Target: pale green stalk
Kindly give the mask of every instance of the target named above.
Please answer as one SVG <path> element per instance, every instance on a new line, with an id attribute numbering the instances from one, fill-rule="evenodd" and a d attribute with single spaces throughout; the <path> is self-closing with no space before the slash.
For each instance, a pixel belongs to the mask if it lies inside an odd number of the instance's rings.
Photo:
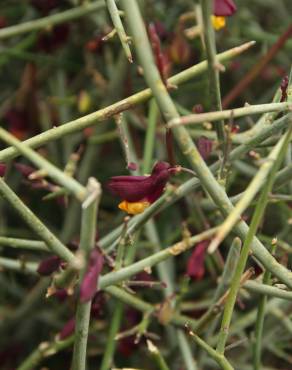
<path id="1" fill-rule="evenodd" d="M 215 32 L 213 28 L 211 20 L 211 16 L 213 13 L 213 0 L 201 0 L 201 4 L 203 19 L 203 32 L 207 58 L 208 62 L 208 72 L 209 86 L 210 98 L 212 110 L 220 111 L 222 110 L 221 97 L 220 87 L 219 66 L 218 60 L 216 58 L 216 51 Z M 224 121 L 220 120 L 215 127 L 219 143 L 224 144 L 225 146 L 226 136 L 224 125 Z"/>
<path id="2" fill-rule="evenodd" d="M 83 203 L 82 208 L 81 230 L 80 243 L 80 248 L 87 262 L 89 261 L 91 252 L 95 245 L 97 211 L 101 195 L 101 185 L 94 179 L 90 177 L 87 187 L 89 197 L 86 202 Z M 77 307 L 75 325 L 75 335 L 72 365 L 73 370 L 86 370 L 86 353 L 89 327 L 91 304 L 91 299 L 87 302 L 83 302 L 79 301 Z M 80 275 L 80 280 L 81 282 L 86 273 L 88 263 L 86 263 Z"/>
<path id="3" fill-rule="evenodd" d="M 214 361 L 224 370 L 235 370 L 224 356 L 220 354 L 216 351 L 198 336 L 194 333 L 191 331 L 190 330 L 190 334 L 196 343 L 198 345 L 207 352 Z"/>
<path id="4" fill-rule="evenodd" d="M 83 201 L 86 196 L 86 191 L 85 187 L 80 184 L 74 179 L 66 174 L 37 153 L 26 145 L 14 137 L 4 129 L 0 127 L 0 139 L 11 145 L 16 148 L 22 154 L 26 157 L 36 166 L 41 170 L 44 170 L 46 174 L 58 183 L 75 195 L 78 200 Z"/>
<path id="5" fill-rule="evenodd" d="M 0 32 L 0 39 L 4 39 L 25 33 L 41 29 L 45 29 L 61 23 L 64 23 L 81 17 L 89 14 L 103 8 L 105 5 L 104 1 L 100 0 L 89 3 L 86 2 L 80 6 L 70 9 L 60 13 L 54 14 L 49 16 L 19 24 L 1 29 Z"/>
<path id="6" fill-rule="evenodd" d="M 143 68 L 144 76 L 156 99 L 158 105 L 164 116 L 167 121 L 180 117 L 161 79 L 153 58 L 150 45 L 140 12 L 136 2 L 132 0 L 125 0 L 120 3 L 122 3 L 129 25 L 134 44 L 137 50 L 140 62 Z M 204 188 L 219 206 L 221 211 L 225 216 L 233 210 L 233 206 L 224 190 L 215 179 L 205 162 L 202 158 L 187 131 L 183 126 L 173 127 L 174 135 L 182 151 L 187 157 L 200 180 Z M 292 273 L 287 271 L 282 265 L 278 264 L 261 243 L 254 237 L 253 244 L 253 248 L 254 254 L 264 265 L 290 287 L 292 287 Z M 247 224 L 242 221 L 234 228 L 239 237 L 245 238 L 249 230 Z"/>
<path id="7" fill-rule="evenodd" d="M 31 262 L 19 259 L 12 259 L 4 257 L 0 257 L 0 266 L 1 270 L 5 270 L 5 269 L 26 274 L 37 274 L 36 270 L 38 266 L 38 262 Z"/>
<path id="8" fill-rule="evenodd" d="M 158 108 L 156 103 L 154 99 L 153 98 L 150 102 L 149 106 L 149 110 L 147 122 L 147 128 L 145 141 L 144 145 L 143 166 L 143 171 L 141 171 L 145 174 L 149 172 L 150 174 L 152 161 L 155 142 L 156 125 L 158 116 Z"/>
<path id="9" fill-rule="evenodd" d="M 263 163 L 242 196 L 239 201 L 220 227 L 218 232 L 212 240 L 208 248 L 208 253 L 213 253 L 239 220 L 244 211 L 246 210 L 260 189 L 266 181 L 268 175 L 272 169 L 276 160 L 286 144 L 287 140 L 287 136 L 283 136 L 281 139 L 271 152 L 267 158 L 263 159 Z"/>
<path id="10" fill-rule="evenodd" d="M 148 350 L 150 353 L 155 363 L 158 370 L 169 370 L 169 368 L 158 347 L 153 344 L 154 343 L 149 340 L 147 340 L 147 344 Z"/>
<path id="11" fill-rule="evenodd" d="M 267 113 L 268 112 L 283 112 L 292 110 L 292 102 L 283 102 L 281 103 L 272 103 L 256 105 L 249 105 L 244 107 L 212 112 L 188 115 L 172 120 L 168 123 L 168 127 L 174 127 L 180 125 L 201 124 L 205 122 L 210 122 L 217 121 L 221 119 L 226 119 L 230 120 L 235 118 L 242 117 L 250 115 Z"/>
<path id="12" fill-rule="evenodd" d="M 18 249 L 24 249 L 42 251 L 49 251 L 49 249 L 45 243 L 41 241 L 15 238 L 1 236 L 0 239 L 0 245 Z"/>
<path id="13" fill-rule="evenodd" d="M 261 365 L 262 343 L 263 330 L 264 322 L 266 307 L 267 299 L 267 295 L 263 295 L 260 300 L 258 306 L 258 310 L 256 322 L 255 333 L 255 339 L 253 355 L 254 366 L 254 370 L 260 370 L 262 366 Z M 266 270 L 263 276 L 263 284 L 266 284 L 268 287 L 271 282 L 271 274 L 270 272 Z M 274 254 L 276 249 L 276 243 L 274 243 L 273 245 L 272 243 L 271 253 Z"/>
<path id="14" fill-rule="evenodd" d="M 20 199 L 9 187 L 1 177 L 0 180 L 0 193 L 8 202 L 20 216 L 24 221 L 46 244 L 51 251 L 59 256 L 59 257 L 75 266 L 78 262 L 76 258 L 72 252 L 63 244 L 56 237 L 34 214 Z"/>
<path id="15" fill-rule="evenodd" d="M 152 95 L 151 89 L 146 89 L 142 91 L 90 114 L 53 128 L 24 141 L 24 143 L 32 148 L 36 148 L 42 146 L 51 141 L 73 133 L 81 131 L 86 128 L 95 125 L 99 122 L 104 121 L 110 117 L 129 109 L 148 100 Z M 207 68 L 207 62 L 203 61 L 175 75 L 168 79 L 170 84 L 179 85 L 204 72 Z M 231 59 L 239 55 L 254 44 L 249 42 L 237 47 L 233 48 L 227 51 L 217 55 L 218 61 L 223 62 Z M 19 151 L 15 148 L 11 147 L 0 151 L 0 161 L 4 162 L 19 155 Z"/>
<path id="16" fill-rule="evenodd" d="M 274 164 L 259 198 L 247 235 L 244 242 L 238 263 L 235 272 L 230 288 L 230 292 L 227 299 L 224 310 L 217 346 L 217 352 L 223 355 L 224 353 L 226 342 L 228 337 L 229 329 L 237 295 L 240 285 L 240 280 L 245 268 L 249 253 L 251 244 L 265 210 L 269 193 L 273 185 L 275 174 L 282 160 L 288 145 L 291 133 L 292 127 L 291 125 L 285 136 L 285 140 L 278 157 Z"/>
<path id="17" fill-rule="evenodd" d="M 115 0 L 106 0 L 106 3 L 112 20 L 113 24 L 121 42 L 123 48 L 126 56 L 130 63 L 134 62 L 132 56 L 131 51 L 129 45 L 129 38 L 128 38 L 124 29 L 123 24 L 120 17 L 119 11 L 116 5 Z"/>

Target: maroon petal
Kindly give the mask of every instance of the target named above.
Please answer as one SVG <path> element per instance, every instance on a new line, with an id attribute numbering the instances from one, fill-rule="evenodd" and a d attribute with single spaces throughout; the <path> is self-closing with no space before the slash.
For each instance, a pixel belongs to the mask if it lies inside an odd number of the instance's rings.
<path id="1" fill-rule="evenodd" d="M 89 261 L 88 269 L 84 277 L 80 287 L 80 301 L 82 302 L 86 302 L 92 299 L 97 290 L 98 282 L 98 278 L 102 270 L 104 259 L 102 255 L 99 250 L 95 248 L 95 249 L 92 250 Z"/>
<path id="2" fill-rule="evenodd" d="M 280 87 L 281 91 L 281 97 L 280 102 L 283 102 L 287 100 L 287 91 L 289 83 L 289 79 L 288 76 L 286 76 L 282 79 Z"/>
<path id="3" fill-rule="evenodd" d="M 134 202 L 139 201 L 143 199 L 147 200 L 151 202 L 155 200 L 161 195 L 166 184 L 171 174 L 170 171 L 171 168 L 169 164 L 165 162 L 158 162 L 154 167 L 152 171 L 151 176 L 116 176 L 111 178 L 108 183 L 107 186 L 110 192 L 114 195 L 118 196 L 122 199 L 130 202 Z"/>
<path id="4" fill-rule="evenodd" d="M 74 333 L 75 327 L 75 319 L 74 317 L 67 321 L 66 323 L 59 334 L 59 339 L 62 340 L 63 340 L 70 336 Z"/>
<path id="5" fill-rule="evenodd" d="M 14 167 L 24 176 L 27 177 L 32 173 L 36 171 L 36 169 L 30 166 L 20 163 L 14 163 Z"/>
<path id="6" fill-rule="evenodd" d="M 48 276 L 52 274 L 54 272 L 59 269 L 61 263 L 61 259 L 57 256 L 51 256 L 40 262 L 39 267 L 38 265 L 37 271 L 40 275 L 44 276 Z"/>
<path id="7" fill-rule="evenodd" d="M 230 16 L 234 14 L 236 12 L 237 8 L 233 0 L 214 0 L 214 15 L 217 16 Z"/>
<path id="8" fill-rule="evenodd" d="M 205 271 L 204 265 L 205 253 L 209 243 L 208 239 L 197 244 L 188 260 L 187 265 L 187 269 L 186 274 L 190 277 L 196 280 L 200 280 L 203 276 Z"/>

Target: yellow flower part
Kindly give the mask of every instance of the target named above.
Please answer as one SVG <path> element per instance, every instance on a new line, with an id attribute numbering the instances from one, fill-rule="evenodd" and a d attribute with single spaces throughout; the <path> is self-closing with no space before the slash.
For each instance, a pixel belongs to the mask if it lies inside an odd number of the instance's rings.
<path id="1" fill-rule="evenodd" d="M 150 206 L 150 203 L 146 201 L 134 202 L 130 202 L 123 200 L 118 206 L 120 209 L 130 214 L 134 215 L 142 213 L 144 210 Z"/>
<path id="2" fill-rule="evenodd" d="M 211 18 L 212 24 L 215 30 L 217 31 L 224 27 L 225 27 L 226 23 L 225 17 L 221 16 L 217 16 L 211 15 Z"/>

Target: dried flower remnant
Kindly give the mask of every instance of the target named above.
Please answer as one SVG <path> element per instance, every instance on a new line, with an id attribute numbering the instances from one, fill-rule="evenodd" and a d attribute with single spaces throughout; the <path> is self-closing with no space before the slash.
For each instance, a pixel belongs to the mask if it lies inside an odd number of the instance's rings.
<path id="1" fill-rule="evenodd" d="M 172 174 L 176 173 L 178 169 L 170 166 L 170 164 L 166 162 L 158 162 L 154 167 L 150 176 L 116 176 L 111 178 L 108 183 L 108 190 L 114 195 L 124 199 L 119 205 L 119 208 L 130 214 L 136 214 L 141 213 L 161 196 L 164 190 L 166 184 Z"/>
<path id="2" fill-rule="evenodd" d="M 98 279 L 103 267 L 104 259 L 101 253 L 98 248 L 95 248 L 91 251 L 88 265 L 87 270 L 83 279 L 81 283 L 80 290 L 80 302 L 86 302 L 92 299 L 97 291 L 98 283 Z"/>
<path id="3" fill-rule="evenodd" d="M 280 102 L 283 102 L 287 100 L 287 92 L 289 81 L 289 80 L 288 76 L 286 76 L 282 79 L 280 87 L 281 91 L 281 97 Z"/>
<path id="4" fill-rule="evenodd" d="M 45 276 L 49 276 L 54 272 L 58 270 L 61 265 L 61 259 L 57 256 L 51 256 L 41 261 L 37 269 L 37 271 L 40 275 Z"/>
<path id="5" fill-rule="evenodd" d="M 165 85 L 168 86 L 167 80 L 168 76 L 169 68 L 169 64 L 167 56 L 162 50 L 160 41 L 155 24 L 151 23 L 148 27 L 149 36 L 155 59 L 156 64 L 159 71 L 162 79 Z"/>
<path id="6" fill-rule="evenodd" d="M 226 23 L 226 21 L 225 17 L 231 16 L 236 12 L 237 8 L 233 0 L 214 0 L 214 6 L 212 18 L 211 18 L 213 26 L 215 30 L 219 30 L 224 27 L 225 27 Z"/>
<path id="7" fill-rule="evenodd" d="M 208 159 L 212 151 L 213 147 L 213 141 L 203 136 L 198 139 L 198 149 L 203 159 L 206 160 Z"/>
<path id="8" fill-rule="evenodd" d="M 196 245 L 191 255 L 188 260 L 187 265 L 186 273 L 187 275 L 195 280 L 201 280 L 204 275 L 205 271 L 204 262 L 207 248 L 210 242 L 211 241 L 205 240 Z"/>
<path id="9" fill-rule="evenodd" d="M 169 52 L 169 57 L 172 62 L 178 65 L 185 65 L 189 63 L 191 55 L 191 50 L 189 44 L 186 40 L 183 35 L 179 30 L 175 35 L 171 42 L 168 52 Z"/>

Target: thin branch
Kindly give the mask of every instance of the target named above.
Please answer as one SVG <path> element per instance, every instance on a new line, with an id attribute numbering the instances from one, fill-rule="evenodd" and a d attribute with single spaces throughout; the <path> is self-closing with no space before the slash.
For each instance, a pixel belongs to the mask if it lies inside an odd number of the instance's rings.
<path id="1" fill-rule="evenodd" d="M 84 16 L 101 9 L 105 7 L 104 1 L 97 0 L 91 3 L 85 3 L 72 9 L 67 10 L 63 12 L 55 14 L 35 20 L 30 21 L 12 26 L 4 28 L 0 30 L 0 39 L 4 39 L 25 33 L 41 29 L 45 29 L 49 26 L 51 27 L 58 24 L 77 19 Z"/>

